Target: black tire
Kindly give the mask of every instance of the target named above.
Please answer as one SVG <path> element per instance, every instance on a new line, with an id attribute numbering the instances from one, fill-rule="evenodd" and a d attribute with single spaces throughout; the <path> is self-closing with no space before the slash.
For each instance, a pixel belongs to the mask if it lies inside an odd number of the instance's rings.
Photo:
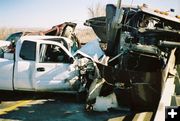
<path id="1" fill-rule="evenodd" d="M 78 103 L 82 103 L 86 101 L 87 96 L 87 92 L 85 91 L 81 92 L 77 92 L 76 95 L 76 100 Z"/>

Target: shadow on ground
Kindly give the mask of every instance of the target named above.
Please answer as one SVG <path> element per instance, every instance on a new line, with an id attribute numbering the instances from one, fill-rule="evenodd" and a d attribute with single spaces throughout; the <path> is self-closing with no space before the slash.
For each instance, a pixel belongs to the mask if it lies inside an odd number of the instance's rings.
<path id="1" fill-rule="evenodd" d="M 0 119 L 4 120 L 5 119 L 11 120 L 30 121 L 37 121 L 41 120 L 46 121 L 97 121 L 106 121 L 110 118 L 111 118 L 124 115 L 133 115 L 133 113 L 128 111 L 112 110 L 108 112 L 86 112 L 85 109 L 85 101 L 77 101 L 76 96 L 77 95 L 67 94 L 47 93 L 41 93 L 21 92 L 1 92 L 0 95 L 0 100 L 4 102 L 12 101 L 29 100 L 34 100 L 30 104 L 20 107 L 17 108 L 17 109 L 7 113 L 8 114 L 0 115 Z M 125 120 L 132 120 L 134 116 L 130 117 Z"/>

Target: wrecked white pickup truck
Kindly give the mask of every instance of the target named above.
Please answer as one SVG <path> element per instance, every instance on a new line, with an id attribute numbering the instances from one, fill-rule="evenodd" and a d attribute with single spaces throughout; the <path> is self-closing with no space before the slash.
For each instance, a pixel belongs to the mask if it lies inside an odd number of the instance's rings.
<path id="1" fill-rule="evenodd" d="M 16 44 L 15 51 L 14 53 L 9 52 L 5 52 L 2 58 L 0 58 L 0 90 L 13 90 L 32 91 L 55 92 L 60 92 L 75 93 L 83 91 L 85 87 L 87 82 L 83 81 L 83 78 L 80 73 L 81 66 L 85 66 L 80 62 L 85 60 L 87 61 L 95 57 L 99 60 L 104 54 L 100 48 L 98 41 L 93 41 L 89 43 L 77 51 L 75 53 L 72 40 L 64 37 L 52 36 L 24 36 L 19 39 Z M 85 54 L 85 51 L 93 47 L 95 48 Z M 88 58 L 79 58 L 84 56 L 84 55 Z"/>

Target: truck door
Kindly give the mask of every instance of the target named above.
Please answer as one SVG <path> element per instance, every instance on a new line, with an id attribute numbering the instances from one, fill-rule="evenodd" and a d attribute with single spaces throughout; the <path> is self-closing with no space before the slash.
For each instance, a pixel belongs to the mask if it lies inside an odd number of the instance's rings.
<path id="1" fill-rule="evenodd" d="M 70 53 L 63 45 L 59 43 L 59 45 L 57 44 L 52 44 L 52 42 L 50 43 L 40 43 L 38 49 L 39 47 L 39 57 L 38 61 L 40 61 L 36 63 L 35 78 L 34 82 L 35 88 L 38 91 L 58 91 L 62 92 L 69 91 L 75 91 L 77 88 L 78 84 L 76 83 L 78 78 L 78 72 L 73 66 L 72 61 L 73 61 Z"/>
<path id="2" fill-rule="evenodd" d="M 25 40 L 22 44 L 20 43 L 21 41 L 18 42 L 16 47 L 17 49 L 20 48 L 20 51 L 16 50 L 16 55 L 14 75 L 14 88 L 17 90 L 30 90 L 30 91 L 34 90 L 33 83 L 32 79 L 33 81 L 36 59 L 36 47 L 37 43 L 32 41 Z"/>

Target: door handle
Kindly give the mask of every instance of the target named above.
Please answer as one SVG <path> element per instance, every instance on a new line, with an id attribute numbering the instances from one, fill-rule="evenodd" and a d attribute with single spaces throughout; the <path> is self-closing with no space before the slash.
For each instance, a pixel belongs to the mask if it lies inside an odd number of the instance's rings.
<path id="1" fill-rule="evenodd" d="M 40 67 L 36 69 L 38 70 L 37 71 L 41 72 L 46 70 L 45 69 L 44 67 Z"/>

